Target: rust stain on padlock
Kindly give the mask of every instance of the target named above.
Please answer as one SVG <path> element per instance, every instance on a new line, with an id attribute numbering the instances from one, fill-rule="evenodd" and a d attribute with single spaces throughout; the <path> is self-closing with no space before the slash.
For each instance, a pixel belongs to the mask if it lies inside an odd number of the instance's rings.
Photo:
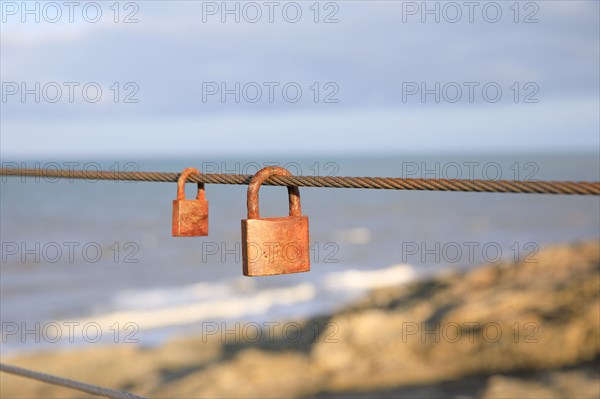
<path id="1" fill-rule="evenodd" d="M 177 199 L 173 201 L 172 228 L 172 235 L 175 237 L 208 236 L 208 202 L 205 198 L 204 183 L 198 183 L 198 192 L 195 200 L 186 200 L 184 186 L 188 176 L 192 173 L 200 174 L 196 168 L 186 168 L 179 177 L 177 185 Z"/>
<path id="2" fill-rule="evenodd" d="M 290 172 L 282 167 L 265 167 L 253 177 L 249 185 L 247 197 L 248 219 L 242 220 L 242 234 L 243 274 L 247 276 L 263 276 L 303 272 L 310 271 L 309 227 L 307 215 L 302 217 L 299 191 L 298 187 L 288 187 L 289 207 L 289 217 L 261 218 L 259 212 L 258 193 L 261 184 L 271 176 L 291 176 Z"/>

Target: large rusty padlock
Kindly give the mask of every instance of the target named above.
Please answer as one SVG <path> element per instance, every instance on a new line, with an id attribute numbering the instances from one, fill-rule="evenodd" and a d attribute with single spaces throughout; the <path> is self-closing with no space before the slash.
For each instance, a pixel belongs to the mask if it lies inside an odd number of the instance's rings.
<path id="1" fill-rule="evenodd" d="M 195 200 L 187 200 L 185 197 L 185 191 L 184 186 L 188 176 L 192 173 L 200 174 L 196 168 L 186 168 L 179 177 L 177 185 L 177 199 L 173 201 L 172 226 L 172 235 L 175 237 L 208 236 L 208 202 L 205 198 L 204 183 L 198 183 L 198 192 Z"/>
<path id="2" fill-rule="evenodd" d="M 310 271 L 309 236 L 308 216 L 301 216 L 301 208 L 299 191 L 298 187 L 287 187 L 289 200 L 289 217 L 260 218 L 258 196 L 261 184 L 271 176 L 291 176 L 290 172 L 283 168 L 274 166 L 261 169 L 252 179 L 249 185 L 247 196 L 248 219 L 241 220 L 242 236 L 243 274 L 247 276 L 263 276 L 303 272 Z"/>

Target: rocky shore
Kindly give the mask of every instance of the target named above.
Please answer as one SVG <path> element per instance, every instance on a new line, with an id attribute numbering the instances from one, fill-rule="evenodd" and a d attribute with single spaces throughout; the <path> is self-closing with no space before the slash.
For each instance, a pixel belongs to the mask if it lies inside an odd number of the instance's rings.
<path id="1" fill-rule="evenodd" d="M 236 336 L 224 339 L 219 335 L 186 337 L 152 348 L 123 345 L 54 353 L 41 353 L 10 359 L 12 364 L 151 397 L 267 398 L 271 397 L 366 398 L 374 397 L 465 398 L 599 398 L 600 392 L 600 242 L 584 243 L 544 248 L 531 259 L 514 264 L 485 265 L 465 273 L 448 273 L 429 280 L 402 286 L 375 290 L 355 304 L 329 316 L 294 322 L 301 330 L 315 332 L 291 338 L 283 323 L 258 339 L 241 340 Z M 0 373 L 2 398 L 25 397 L 82 397 L 82 394 Z"/>

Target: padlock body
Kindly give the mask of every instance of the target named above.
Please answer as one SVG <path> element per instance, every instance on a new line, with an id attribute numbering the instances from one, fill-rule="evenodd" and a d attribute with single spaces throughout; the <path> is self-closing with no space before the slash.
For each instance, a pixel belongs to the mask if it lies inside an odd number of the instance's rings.
<path id="1" fill-rule="evenodd" d="M 173 200 L 172 231 L 173 237 L 208 236 L 208 201 L 200 199 L 202 200 Z"/>
<path id="2" fill-rule="evenodd" d="M 269 218 L 247 219 L 242 220 L 242 240 L 243 274 L 247 276 L 263 276 L 304 272 L 310 271 L 309 225 L 307 216 L 291 216 L 279 218 Z"/>

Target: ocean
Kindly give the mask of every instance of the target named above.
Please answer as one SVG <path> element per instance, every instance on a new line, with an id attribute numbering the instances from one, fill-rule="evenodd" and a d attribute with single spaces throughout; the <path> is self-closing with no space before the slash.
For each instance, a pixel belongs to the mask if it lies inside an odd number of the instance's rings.
<path id="1" fill-rule="evenodd" d="M 53 348 L 66 348 L 95 343 L 135 342 L 150 346 L 181 334 L 196 333 L 215 323 L 250 322 L 259 324 L 296 319 L 329 313 L 344 306 L 372 288 L 405 283 L 437 273 L 470 268 L 485 263 L 520 260 L 535 261 L 538 250 L 547 245 L 600 238 L 600 201 L 598 197 L 525 194 L 503 194 L 316 188 L 300 188 L 303 213 L 310 218 L 311 269 L 309 273 L 251 278 L 242 276 L 240 222 L 246 215 L 246 186 L 206 185 L 206 196 L 210 205 L 208 237 L 171 238 L 171 207 L 177 191 L 174 183 L 125 182 L 2 177 L 0 196 L 2 258 L 0 276 L 2 355 Z M 597 152 L 560 154 L 412 155 L 367 158 L 334 156 L 317 158 L 241 160 L 237 159 L 115 160 L 3 160 L 4 167 L 74 168 L 179 172 L 191 165 L 207 173 L 255 173 L 259 167 L 276 164 L 287 167 L 293 174 L 328 176 L 358 176 L 567 180 L 600 180 L 600 162 Z M 287 196 L 283 187 L 262 187 L 260 199 L 262 217 L 287 215 Z M 195 184 L 186 185 L 188 198 L 192 198 Z"/>

